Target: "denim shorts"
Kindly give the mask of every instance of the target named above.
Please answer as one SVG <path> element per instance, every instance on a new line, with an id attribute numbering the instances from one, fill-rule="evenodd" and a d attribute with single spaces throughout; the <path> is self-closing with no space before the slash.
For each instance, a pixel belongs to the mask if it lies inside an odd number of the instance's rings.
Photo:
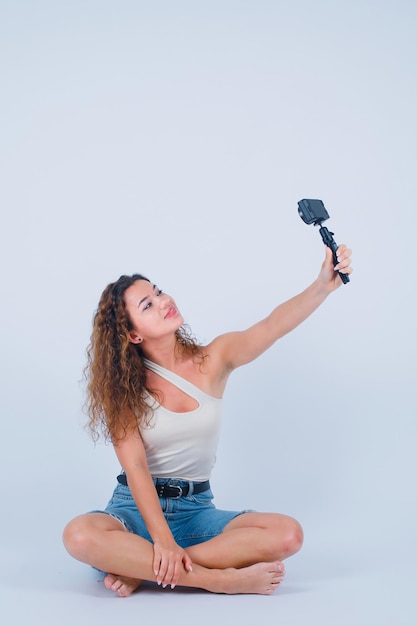
<path id="1" fill-rule="evenodd" d="M 189 495 L 178 498 L 159 498 L 161 507 L 169 527 L 177 544 L 183 548 L 189 547 L 209 540 L 221 534 L 228 523 L 236 517 L 249 511 L 227 511 L 217 509 L 213 503 L 213 492 L 209 489 L 203 492 L 194 495 L 191 490 Z M 115 489 L 111 498 L 104 511 L 94 511 L 108 514 L 121 522 L 126 530 L 151 542 L 153 542 L 144 521 L 135 503 L 128 486 L 118 484 Z M 164 482 L 182 487 L 188 484 L 186 480 L 172 479 L 158 479 L 158 483 Z"/>

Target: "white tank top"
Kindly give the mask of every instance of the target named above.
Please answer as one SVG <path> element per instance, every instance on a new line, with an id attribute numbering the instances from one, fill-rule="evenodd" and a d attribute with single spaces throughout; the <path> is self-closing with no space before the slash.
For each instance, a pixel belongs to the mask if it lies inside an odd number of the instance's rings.
<path id="1" fill-rule="evenodd" d="M 221 423 L 222 400 L 207 394 L 190 382 L 176 374 L 146 359 L 145 366 L 170 382 L 198 402 L 198 407 L 194 410 L 183 413 L 178 413 L 168 410 L 161 405 L 149 394 L 149 403 L 153 410 L 153 415 L 149 425 L 140 426 L 140 431 L 145 447 L 149 469 L 152 477 L 167 478 L 173 477 L 189 481 L 203 481 L 208 480 L 215 463 Z"/>

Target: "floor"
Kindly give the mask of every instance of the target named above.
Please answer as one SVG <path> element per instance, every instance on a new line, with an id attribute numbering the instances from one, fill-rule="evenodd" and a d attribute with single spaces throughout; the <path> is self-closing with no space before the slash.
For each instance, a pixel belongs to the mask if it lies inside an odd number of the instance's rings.
<path id="1" fill-rule="evenodd" d="M 3 554 L 4 562 L 0 579 L 0 597 L 2 612 L 7 618 L 7 625 L 51 626 L 95 623 L 105 626 L 116 623 L 135 624 L 147 622 L 156 625 L 168 623 L 172 626 L 195 622 L 202 626 L 225 622 L 238 616 L 239 626 L 252 625 L 273 619 L 275 624 L 299 626 L 303 625 L 411 626 L 416 623 L 417 613 L 415 599 L 416 568 L 404 558 L 403 564 L 389 562 L 380 557 L 365 560 L 353 555 L 342 560 L 330 545 L 321 557 L 308 547 L 287 562 L 287 577 L 280 589 L 272 596 L 222 596 L 196 590 L 163 590 L 151 584 L 143 586 L 137 593 L 126 599 L 118 598 L 104 588 L 94 571 L 68 557 L 58 537 L 47 538 L 45 533 L 36 546 L 27 540 L 20 547 L 19 557 L 11 545 Z"/>

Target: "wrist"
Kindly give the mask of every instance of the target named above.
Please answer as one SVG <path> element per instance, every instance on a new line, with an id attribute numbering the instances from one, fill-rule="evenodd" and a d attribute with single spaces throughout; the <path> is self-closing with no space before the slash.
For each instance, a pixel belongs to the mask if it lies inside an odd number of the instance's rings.
<path id="1" fill-rule="evenodd" d="M 311 287 L 313 295 L 320 301 L 320 303 L 324 301 L 329 295 L 333 290 L 328 283 L 323 281 L 319 275 L 316 280 L 312 283 Z"/>
<path id="2" fill-rule="evenodd" d="M 169 528 L 165 529 L 161 529 L 154 532 L 150 532 L 154 544 L 160 544 L 165 545 L 165 544 L 173 542 L 174 540 L 173 536 Z"/>

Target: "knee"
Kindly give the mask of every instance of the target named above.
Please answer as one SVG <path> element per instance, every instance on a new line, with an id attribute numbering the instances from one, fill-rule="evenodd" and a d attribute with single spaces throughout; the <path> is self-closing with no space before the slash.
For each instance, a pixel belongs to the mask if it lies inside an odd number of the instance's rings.
<path id="1" fill-rule="evenodd" d="M 303 530 L 299 522 L 292 518 L 288 518 L 288 523 L 285 531 L 282 538 L 281 549 L 284 554 L 282 558 L 286 558 L 298 552 L 301 548 L 303 544 L 304 539 L 304 535 Z"/>
<path id="2" fill-rule="evenodd" d="M 90 534 L 88 531 L 88 526 L 82 516 L 71 520 L 64 529 L 62 537 L 64 545 L 69 554 L 75 558 L 82 561 L 86 560 L 89 544 L 90 546 Z"/>
<path id="3" fill-rule="evenodd" d="M 274 535 L 275 540 L 273 542 L 271 546 L 273 559 L 282 560 L 294 554 L 300 550 L 303 544 L 303 531 L 301 526 L 298 521 L 290 517 L 285 517 L 284 522 L 281 518 L 278 528 L 276 528 Z"/>

